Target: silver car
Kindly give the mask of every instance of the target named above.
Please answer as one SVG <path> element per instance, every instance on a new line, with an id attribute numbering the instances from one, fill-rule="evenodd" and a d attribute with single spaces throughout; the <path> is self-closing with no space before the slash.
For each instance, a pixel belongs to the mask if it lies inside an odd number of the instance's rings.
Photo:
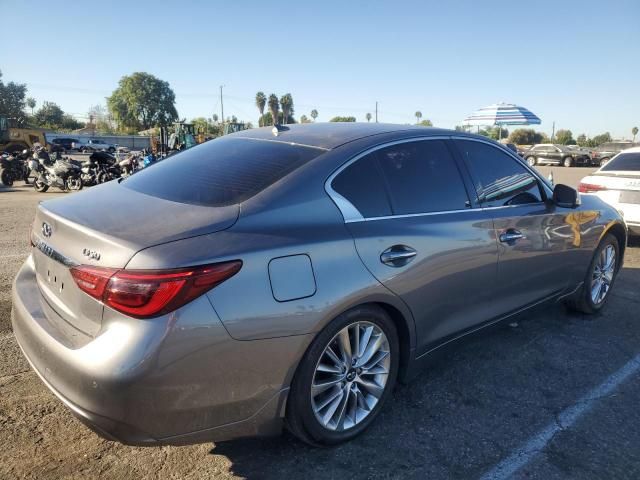
<path id="1" fill-rule="evenodd" d="M 27 359 L 46 385 L 83 421 L 103 436 L 129 444 L 180 444 L 275 434 L 284 426 L 310 444 L 333 444 L 351 439 L 368 427 L 379 413 L 397 380 L 407 381 L 438 352 L 469 334 L 542 304 L 563 300 L 587 313 L 603 308 L 623 259 L 627 233 L 621 215 L 595 196 L 582 197 L 566 185 L 551 186 L 513 152 L 485 138 L 453 131 L 378 124 L 307 124 L 245 131 L 202 144 L 167 159 L 124 180 L 113 181 L 76 194 L 44 202 L 38 208 L 31 236 L 33 249 L 14 282 L 12 319 L 15 335 Z"/>

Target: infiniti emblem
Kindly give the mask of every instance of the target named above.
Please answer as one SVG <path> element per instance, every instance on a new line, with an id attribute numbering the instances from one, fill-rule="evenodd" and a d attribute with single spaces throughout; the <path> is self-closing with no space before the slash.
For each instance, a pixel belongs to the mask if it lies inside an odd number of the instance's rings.
<path id="1" fill-rule="evenodd" d="M 47 222 L 43 222 L 42 225 L 42 233 L 44 236 L 44 237 L 48 238 L 51 236 L 52 232 L 52 228 Z"/>

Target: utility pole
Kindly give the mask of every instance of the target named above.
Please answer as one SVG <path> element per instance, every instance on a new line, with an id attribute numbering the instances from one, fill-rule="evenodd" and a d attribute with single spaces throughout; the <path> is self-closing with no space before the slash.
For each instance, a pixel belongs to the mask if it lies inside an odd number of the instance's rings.
<path id="1" fill-rule="evenodd" d="M 221 111 L 221 120 L 223 123 L 224 124 L 225 119 L 224 115 L 223 98 L 222 90 L 224 86 L 225 85 L 221 85 L 220 88 L 220 93 Z"/>
<path id="2" fill-rule="evenodd" d="M 553 142 L 555 134 L 555 121 L 554 120 L 552 126 L 552 130 L 551 141 Z"/>
<path id="3" fill-rule="evenodd" d="M 378 103 L 376 100 L 375 113 L 375 122 L 378 123 Z"/>

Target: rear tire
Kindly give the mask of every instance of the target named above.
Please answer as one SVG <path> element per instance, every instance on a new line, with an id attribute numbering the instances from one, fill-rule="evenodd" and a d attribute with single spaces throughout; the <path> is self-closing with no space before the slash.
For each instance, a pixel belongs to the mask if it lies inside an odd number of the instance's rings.
<path id="1" fill-rule="evenodd" d="M 620 247 L 617 238 L 611 234 L 607 234 L 599 244 L 590 263 L 581 288 L 571 298 L 566 301 L 567 306 L 573 310 L 588 314 L 594 314 L 603 308 L 610 296 L 610 291 L 614 284 L 620 265 Z M 607 268 L 603 268 L 602 261 L 604 258 L 606 267 L 606 257 L 611 251 L 614 255 L 610 273 L 606 273 Z M 596 295 L 595 291 L 599 284 L 601 288 L 607 288 L 601 295 Z M 604 281 L 600 285 L 600 280 Z"/>
<path id="2" fill-rule="evenodd" d="M 606 157 L 601 159 L 598 165 L 600 166 L 604 166 L 610 159 Z"/>
<path id="3" fill-rule="evenodd" d="M 0 168 L 0 180 L 5 186 L 10 187 L 13 185 L 13 176 L 11 172 L 11 171 L 4 169 Z"/>
<path id="4" fill-rule="evenodd" d="M 397 377 L 400 355 L 398 335 L 394 323 L 384 310 L 374 305 L 364 305 L 350 310 L 337 317 L 317 335 L 298 366 L 289 394 L 286 419 L 289 430 L 301 440 L 312 445 L 335 445 L 352 439 L 360 434 L 373 423 L 391 392 Z M 331 384 L 327 389 L 321 386 Z"/>
<path id="5" fill-rule="evenodd" d="M 532 167 L 536 166 L 537 162 L 537 158 L 534 156 L 529 156 L 531 157 L 527 157 L 526 160 L 529 166 Z"/>

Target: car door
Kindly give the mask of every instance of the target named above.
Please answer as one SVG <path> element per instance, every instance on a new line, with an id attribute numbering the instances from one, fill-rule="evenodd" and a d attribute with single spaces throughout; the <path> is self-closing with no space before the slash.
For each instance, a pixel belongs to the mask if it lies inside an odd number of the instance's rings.
<path id="1" fill-rule="evenodd" d="M 416 324 L 418 352 L 424 351 L 445 339 L 493 317 L 496 312 L 494 300 L 497 262 L 497 246 L 493 233 L 493 223 L 489 214 L 478 207 L 474 198 L 469 196 L 470 182 L 465 185 L 459 163 L 454 159 L 446 138 L 426 138 L 387 144 L 358 157 L 333 176 L 331 187 L 341 198 L 353 205 L 352 213 L 345 215 L 347 226 L 354 238 L 357 251 L 368 270 L 387 288 L 402 298 L 412 311 Z"/>
<path id="2" fill-rule="evenodd" d="M 571 209 L 560 208 L 548 200 L 550 193 L 541 180 L 520 161 L 497 146 L 474 139 L 456 138 L 455 144 L 471 175 L 482 209 L 491 213 L 494 223 L 495 237 L 498 241 L 497 302 L 505 314 L 559 293 L 567 287 L 575 266 L 570 250 L 576 250 L 581 245 L 576 245 L 570 217 Z"/>

